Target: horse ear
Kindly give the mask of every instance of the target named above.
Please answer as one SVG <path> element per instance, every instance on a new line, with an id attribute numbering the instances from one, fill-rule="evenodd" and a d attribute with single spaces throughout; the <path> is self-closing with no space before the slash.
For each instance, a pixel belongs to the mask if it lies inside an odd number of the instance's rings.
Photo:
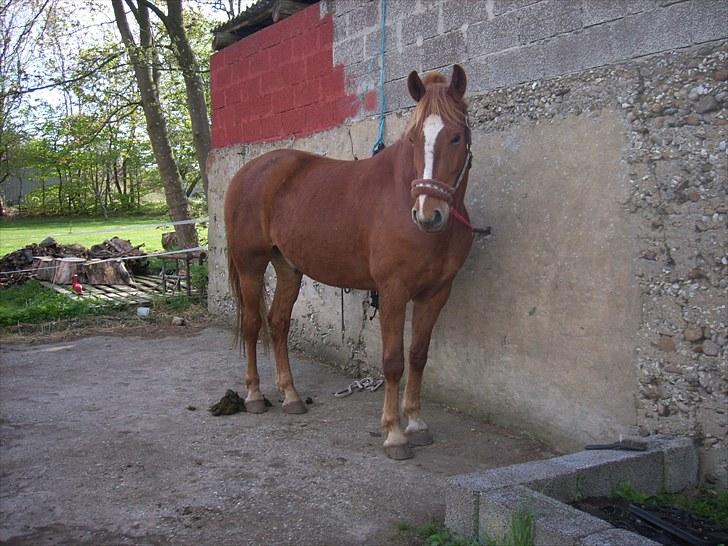
<path id="1" fill-rule="evenodd" d="M 467 83 L 467 78 L 465 72 L 461 66 L 456 63 L 453 68 L 453 71 L 449 88 L 449 92 L 456 98 L 461 99 L 465 94 Z"/>
<path id="2" fill-rule="evenodd" d="M 423 83 L 416 71 L 412 71 L 409 75 L 408 80 L 408 89 L 410 94 L 415 102 L 419 102 L 420 99 L 424 96 L 426 91 Z"/>

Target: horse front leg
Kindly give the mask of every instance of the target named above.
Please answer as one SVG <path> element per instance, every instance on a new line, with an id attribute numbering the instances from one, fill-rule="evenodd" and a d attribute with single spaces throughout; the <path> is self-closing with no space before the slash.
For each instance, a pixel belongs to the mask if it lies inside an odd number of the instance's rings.
<path id="1" fill-rule="evenodd" d="M 383 345 L 383 371 L 385 379 L 385 393 L 381 425 L 387 436 L 383 445 L 385 453 L 389 458 L 399 460 L 411 458 L 414 454 L 405 435 L 401 429 L 399 417 L 399 383 L 404 371 L 404 344 L 403 340 L 405 313 L 407 297 L 403 289 L 380 289 L 381 298 L 380 313 L 380 323 Z"/>
<path id="2" fill-rule="evenodd" d="M 421 417 L 421 406 L 420 397 L 423 374 L 427 360 L 432 331 L 442 308 L 449 297 L 451 282 L 433 294 L 429 294 L 414 299 L 412 323 L 412 338 L 410 351 L 408 377 L 404 397 L 403 410 L 408 422 L 405 432 L 410 444 L 414 446 L 421 446 L 433 444 L 433 438 L 426 423 Z"/>

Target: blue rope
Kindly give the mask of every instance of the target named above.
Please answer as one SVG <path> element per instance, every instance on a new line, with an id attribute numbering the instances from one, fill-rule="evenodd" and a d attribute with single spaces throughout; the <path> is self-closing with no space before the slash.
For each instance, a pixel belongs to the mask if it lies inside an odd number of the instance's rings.
<path id="1" fill-rule="evenodd" d="M 372 151 L 373 155 L 382 150 L 385 146 L 384 140 L 385 120 L 385 107 L 386 107 L 384 90 L 385 70 L 384 60 L 385 58 L 385 42 L 386 20 L 387 4 L 386 0 L 380 0 L 381 11 L 380 14 L 380 67 L 379 90 L 379 126 L 377 139 L 373 146 Z"/>

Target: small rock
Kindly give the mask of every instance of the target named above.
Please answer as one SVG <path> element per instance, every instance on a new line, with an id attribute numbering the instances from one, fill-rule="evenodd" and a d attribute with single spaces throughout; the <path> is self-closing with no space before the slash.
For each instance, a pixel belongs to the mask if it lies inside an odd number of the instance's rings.
<path id="1" fill-rule="evenodd" d="M 687 197 L 690 201 L 695 202 L 699 201 L 700 197 L 700 194 L 696 191 L 692 191 L 688 192 Z"/>
<path id="2" fill-rule="evenodd" d="M 724 69 L 719 69 L 721 70 L 717 70 L 714 74 L 714 79 L 717 81 L 724 81 L 728 80 L 728 70 Z"/>
<path id="3" fill-rule="evenodd" d="M 47 237 L 41 241 L 38 246 L 45 248 L 57 245 L 57 242 L 51 237 Z"/>
<path id="4" fill-rule="evenodd" d="M 699 99 L 695 106 L 695 111 L 701 114 L 712 112 L 719 108 L 719 104 L 717 100 L 711 95 L 705 95 Z"/>
<path id="5" fill-rule="evenodd" d="M 675 352 L 676 348 L 674 340 L 669 336 L 665 336 L 661 335 L 659 341 L 653 345 L 662 352 Z"/>
<path id="6" fill-rule="evenodd" d="M 657 406 L 657 411 L 658 415 L 662 417 L 666 417 L 670 415 L 670 410 L 669 405 L 661 404 L 663 403 L 658 403 Z"/>
<path id="7" fill-rule="evenodd" d="M 185 319 L 182 317 L 175 316 L 172 320 L 172 325 L 175 326 L 184 326 L 185 324 Z"/>
<path id="8" fill-rule="evenodd" d="M 703 332 L 701 328 L 693 327 L 689 327 L 684 330 L 683 335 L 685 340 L 691 342 L 695 342 L 703 339 Z"/>
<path id="9" fill-rule="evenodd" d="M 655 261 L 657 257 L 657 253 L 653 250 L 646 250 L 641 253 L 640 257 L 647 260 L 654 261 Z"/>
<path id="10" fill-rule="evenodd" d="M 197 408 L 195 406 L 191 405 L 190 405 L 186 407 L 187 410 L 192 411 L 196 411 Z"/>
<path id="11" fill-rule="evenodd" d="M 692 126 L 696 126 L 700 124 L 700 117 L 696 115 L 692 114 L 685 117 L 684 120 L 685 124 L 688 125 Z"/>
<path id="12" fill-rule="evenodd" d="M 309 405 L 313 404 L 313 399 L 311 397 L 307 397 L 305 400 L 305 402 L 308 406 Z"/>
<path id="13" fill-rule="evenodd" d="M 702 269 L 698 268 L 693 268 L 688 272 L 687 277 L 690 280 L 696 280 L 708 278 L 706 274 Z"/>
<path id="14" fill-rule="evenodd" d="M 705 340 L 703 343 L 703 353 L 707 356 L 717 356 L 721 348 L 715 343 L 709 340 Z"/>

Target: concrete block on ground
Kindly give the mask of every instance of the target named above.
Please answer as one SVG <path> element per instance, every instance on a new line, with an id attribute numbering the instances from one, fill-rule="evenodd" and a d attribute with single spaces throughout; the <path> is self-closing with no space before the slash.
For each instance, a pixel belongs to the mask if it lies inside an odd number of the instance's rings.
<path id="1" fill-rule="evenodd" d="M 478 531 L 479 497 L 480 493 L 468 488 L 448 484 L 445 494 L 446 507 L 445 522 L 446 527 L 463 536 L 472 537 L 477 535 Z"/>
<path id="2" fill-rule="evenodd" d="M 660 546 L 660 544 L 640 535 L 621 529 L 611 529 L 599 532 L 588 536 L 580 540 L 579 545 L 582 546 Z"/>
<path id="3" fill-rule="evenodd" d="M 481 493 L 479 503 L 479 536 L 483 539 L 495 539 L 510 532 L 512 514 L 521 511 L 534 515 L 534 532 L 535 544 L 568 546 L 579 544 L 580 539 L 592 534 L 611 529 L 611 525 L 605 521 L 573 508 L 554 499 L 523 486 L 515 486 Z"/>
<path id="4" fill-rule="evenodd" d="M 658 493 L 662 489 L 663 473 L 663 455 L 661 451 L 634 452 L 614 451 L 584 451 L 553 459 L 554 463 L 562 465 L 571 470 L 577 482 L 577 495 L 582 498 L 594 496 L 609 496 L 613 494 L 616 487 L 622 482 L 628 481 L 637 488 L 648 493 Z"/>
<path id="5" fill-rule="evenodd" d="M 685 437 L 666 438 L 661 436 L 650 440 L 650 445 L 655 449 L 659 449 L 663 454 L 663 491 L 670 493 L 679 492 L 693 485 L 698 481 L 699 463 L 698 451 L 692 439 Z"/>

